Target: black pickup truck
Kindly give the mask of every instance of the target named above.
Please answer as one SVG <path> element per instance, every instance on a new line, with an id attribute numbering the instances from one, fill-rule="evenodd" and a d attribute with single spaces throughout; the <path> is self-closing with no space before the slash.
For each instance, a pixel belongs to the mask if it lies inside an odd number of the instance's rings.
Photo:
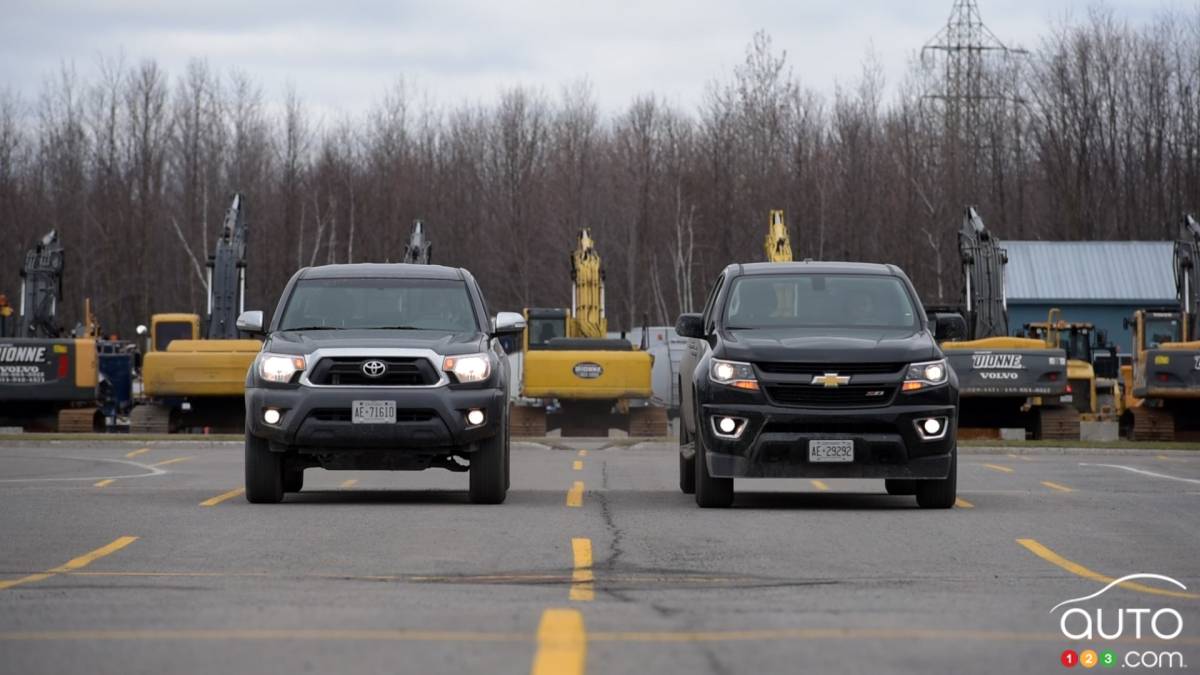
<path id="1" fill-rule="evenodd" d="M 420 470 L 433 467 L 469 472 L 469 497 L 474 503 L 501 503 L 509 485 L 508 364 L 497 338 L 524 330 L 523 316 L 505 311 L 491 321 L 479 284 L 467 270 L 428 265 L 390 264 L 354 264 L 305 268 L 296 273 L 285 287 L 269 328 L 264 330 L 262 312 L 245 312 L 238 320 L 239 330 L 267 335 L 262 350 L 248 373 L 245 394 L 246 417 L 245 466 L 246 497 L 252 503 L 274 503 L 303 488 L 303 470 L 313 467 L 337 470 Z"/>
<path id="2" fill-rule="evenodd" d="M 680 487 L 703 507 L 728 507 L 734 502 L 734 477 L 883 478 L 890 494 L 913 494 L 922 508 L 950 508 L 956 501 L 957 380 L 935 340 L 915 290 L 906 275 L 895 266 L 854 263 L 802 262 L 729 265 L 716 280 L 702 313 L 680 315 L 675 330 L 691 341 L 681 363 Z"/>

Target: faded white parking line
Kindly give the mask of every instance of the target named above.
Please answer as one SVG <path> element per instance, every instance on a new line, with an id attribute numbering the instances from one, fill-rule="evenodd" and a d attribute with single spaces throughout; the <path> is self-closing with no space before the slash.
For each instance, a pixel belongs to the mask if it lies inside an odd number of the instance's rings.
<path id="1" fill-rule="evenodd" d="M 166 470 L 150 465 L 126 460 L 74 457 L 50 457 L 46 459 L 61 459 L 90 462 L 100 462 L 120 464 L 131 466 L 144 470 L 146 473 L 111 476 L 58 477 L 0 479 L 0 483 L 52 482 L 75 481 L 97 481 L 111 479 L 113 480 L 135 478 L 167 474 Z"/>
<path id="2" fill-rule="evenodd" d="M 1128 466 L 1122 465 L 1085 463 L 1080 463 L 1079 466 L 1100 467 L 1119 469 L 1133 473 L 1159 478 L 1172 480 L 1194 484 L 1200 484 L 1200 480 L 1169 475 Z"/>

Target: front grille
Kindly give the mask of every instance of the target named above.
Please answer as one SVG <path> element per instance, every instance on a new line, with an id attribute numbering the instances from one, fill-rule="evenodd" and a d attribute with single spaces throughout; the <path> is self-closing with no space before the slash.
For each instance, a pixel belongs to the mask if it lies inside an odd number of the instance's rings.
<path id="1" fill-rule="evenodd" d="M 869 423 L 856 421 L 852 424 L 844 423 L 770 422 L 764 425 L 762 433 L 767 434 L 779 433 L 784 434 L 806 434 L 849 435 L 853 436 L 875 434 L 897 434 L 895 425 L 882 423 Z"/>
<path id="2" fill-rule="evenodd" d="M 847 385 L 836 387 L 784 384 L 771 384 L 766 387 L 767 395 L 776 403 L 787 406 L 818 408 L 846 408 L 879 407 L 889 405 L 896 392 L 895 385 Z"/>
<path id="3" fill-rule="evenodd" d="M 352 422 L 351 408 L 325 408 L 312 410 L 308 417 L 323 422 Z M 396 422 L 421 422 L 428 421 L 434 418 L 435 414 L 432 410 L 397 410 Z"/>
<path id="4" fill-rule="evenodd" d="M 902 363 L 859 363 L 837 364 L 794 362 L 760 362 L 756 364 L 762 372 L 776 374 L 810 374 L 819 375 L 827 373 L 836 373 L 841 375 L 896 374 L 908 364 Z"/>
<path id="5" fill-rule="evenodd" d="M 327 357 L 321 359 L 314 368 L 309 380 L 318 385 L 373 386 L 424 386 L 436 384 L 439 378 L 430 361 L 421 357 L 390 357 L 386 358 L 364 357 Z M 386 365 L 386 372 L 381 377 L 369 377 L 363 371 L 363 364 L 369 361 L 380 361 Z"/>

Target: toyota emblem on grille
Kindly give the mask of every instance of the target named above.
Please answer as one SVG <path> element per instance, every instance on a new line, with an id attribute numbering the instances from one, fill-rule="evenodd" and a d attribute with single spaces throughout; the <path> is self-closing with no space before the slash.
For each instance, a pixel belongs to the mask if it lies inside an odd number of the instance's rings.
<path id="1" fill-rule="evenodd" d="M 361 368 L 363 373 L 368 377 L 377 378 L 385 374 L 387 367 L 385 363 L 379 360 L 370 360 L 363 363 Z"/>

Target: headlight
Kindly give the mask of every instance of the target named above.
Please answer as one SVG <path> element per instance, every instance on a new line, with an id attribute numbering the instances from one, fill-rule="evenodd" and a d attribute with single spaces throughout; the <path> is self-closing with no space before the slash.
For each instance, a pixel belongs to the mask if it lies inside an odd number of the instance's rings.
<path id="1" fill-rule="evenodd" d="M 948 368 L 945 358 L 941 360 L 911 364 L 908 368 L 902 390 L 908 392 L 915 391 L 944 384 L 948 377 Z"/>
<path id="2" fill-rule="evenodd" d="M 486 380 L 490 376 L 491 370 L 491 360 L 488 354 L 475 354 L 446 357 L 443 362 L 443 370 L 454 375 L 460 383 L 478 382 Z"/>
<path id="3" fill-rule="evenodd" d="M 753 368 L 749 363 L 722 360 L 713 358 L 710 364 L 710 379 L 716 383 L 748 390 L 758 390 L 759 388 Z"/>
<path id="4" fill-rule="evenodd" d="M 269 382 L 284 383 L 289 383 L 296 373 L 304 370 L 306 362 L 304 357 L 298 356 L 267 354 L 262 354 L 258 362 L 258 374 L 264 380 Z"/>

